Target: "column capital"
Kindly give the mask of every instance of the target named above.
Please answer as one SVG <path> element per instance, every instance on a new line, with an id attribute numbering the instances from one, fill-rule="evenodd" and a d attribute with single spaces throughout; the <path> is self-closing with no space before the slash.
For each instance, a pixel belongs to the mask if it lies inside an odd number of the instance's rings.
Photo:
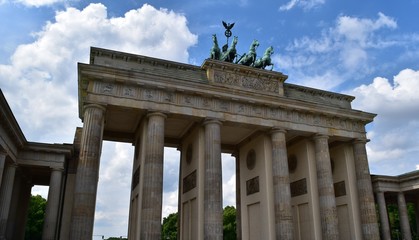
<path id="1" fill-rule="evenodd" d="M 361 143 L 365 144 L 369 142 L 371 140 L 364 138 L 356 138 L 351 142 L 356 143 Z"/>
<path id="2" fill-rule="evenodd" d="M 53 171 L 58 171 L 62 172 L 65 170 L 61 167 L 50 167 L 50 170 Z"/>
<path id="3" fill-rule="evenodd" d="M 102 110 L 104 113 L 106 110 L 106 106 L 97 104 L 88 104 L 84 105 L 83 109 L 84 113 L 87 109 L 92 108 L 96 108 Z"/>
<path id="4" fill-rule="evenodd" d="M 146 117 L 149 118 L 153 116 L 160 116 L 164 118 L 165 120 L 167 117 L 167 115 L 161 112 L 150 112 L 148 113 L 147 113 Z"/>
<path id="5" fill-rule="evenodd" d="M 315 133 L 317 134 L 314 134 L 312 138 L 315 140 L 320 139 L 327 139 L 328 141 L 329 137 L 329 136 L 325 134 L 321 134 Z"/>
<path id="6" fill-rule="evenodd" d="M 279 132 L 282 133 L 286 134 L 287 132 L 287 130 L 283 128 L 279 128 L 273 127 L 275 128 L 270 129 L 269 133 L 271 134 Z"/>
<path id="7" fill-rule="evenodd" d="M 17 169 L 19 167 L 17 163 L 13 163 L 6 166 Z"/>
<path id="8" fill-rule="evenodd" d="M 223 123 L 219 120 L 214 118 L 207 118 L 203 121 L 203 125 L 212 124 L 214 123 L 217 124 L 221 126 L 222 124 Z"/>

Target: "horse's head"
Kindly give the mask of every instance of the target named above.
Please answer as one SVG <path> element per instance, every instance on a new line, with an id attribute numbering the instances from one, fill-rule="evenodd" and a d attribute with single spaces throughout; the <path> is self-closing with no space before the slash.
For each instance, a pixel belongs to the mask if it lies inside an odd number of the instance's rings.
<path id="1" fill-rule="evenodd" d="M 271 46 L 267 48 L 265 52 L 265 55 L 269 55 L 269 56 L 273 54 L 274 52 L 274 50 L 272 46 Z"/>
<path id="2" fill-rule="evenodd" d="M 258 40 L 253 40 L 252 44 L 251 45 L 250 49 L 253 50 L 257 47 L 259 46 L 259 44 Z"/>

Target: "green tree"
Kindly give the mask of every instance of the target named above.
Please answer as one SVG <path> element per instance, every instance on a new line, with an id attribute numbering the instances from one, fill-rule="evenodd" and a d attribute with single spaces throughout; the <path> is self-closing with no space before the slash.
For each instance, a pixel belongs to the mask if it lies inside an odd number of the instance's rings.
<path id="1" fill-rule="evenodd" d="M 37 195 L 35 196 L 31 196 L 28 209 L 28 218 L 25 230 L 25 240 L 41 240 L 42 238 L 42 234 L 44 218 L 47 200 L 42 197 L 43 196 Z"/>
<path id="2" fill-rule="evenodd" d="M 223 211 L 223 239 L 226 240 L 236 240 L 236 209 L 232 206 L 226 206 Z"/>
<path id="3" fill-rule="evenodd" d="M 177 238 L 177 231 L 178 223 L 177 225 L 178 219 L 178 213 L 172 213 L 167 216 L 168 217 L 163 218 L 162 233 L 162 240 L 168 240 L 168 239 L 172 240 L 176 240 Z"/>

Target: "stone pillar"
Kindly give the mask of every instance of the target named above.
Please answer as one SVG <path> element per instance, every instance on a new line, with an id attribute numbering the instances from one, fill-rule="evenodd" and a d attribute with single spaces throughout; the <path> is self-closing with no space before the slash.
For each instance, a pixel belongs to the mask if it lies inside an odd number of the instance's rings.
<path id="1" fill-rule="evenodd" d="M 2 179 L 5 163 L 7 154 L 6 156 L 6 153 L 0 152 L 0 189 L 2 185 Z"/>
<path id="2" fill-rule="evenodd" d="M 58 223 L 58 219 L 60 204 L 60 199 L 61 187 L 62 175 L 63 169 L 56 168 L 52 168 L 51 171 L 50 182 L 49 187 L 48 198 L 45 215 L 43 228 L 42 239 L 45 240 L 52 240 L 56 239 L 56 232 Z"/>
<path id="3" fill-rule="evenodd" d="M 208 120 L 204 122 L 205 130 L 205 148 L 204 159 L 205 163 L 204 190 L 204 240 L 223 240 L 223 220 L 222 197 L 222 175 L 221 152 L 221 138 L 220 134 L 221 122 L 217 120 Z"/>
<path id="4" fill-rule="evenodd" d="M 317 175 L 319 201 L 320 213 L 322 232 L 322 240 L 332 239 L 339 240 L 338 223 L 338 219 L 337 212 L 335 195 L 334 191 L 333 178 L 331 167 L 330 156 L 328 142 L 328 136 L 322 135 L 317 135 L 314 137 L 315 145 L 315 152 Z"/>
<path id="5" fill-rule="evenodd" d="M 14 230 L 12 233 L 13 239 L 19 239 L 23 240 L 25 233 L 25 226 L 27 222 L 28 214 L 28 209 L 31 196 L 31 190 L 33 186 L 32 181 L 25 176 L 21 174 L 21 180 L 19 184 L 19 189 L 20 188 L 18 200 L 15 207 L 16 208 L 15 213 L 14 226 Z M 17 188 L 17 181 L 15 181 L 14 187 Z M 9 238 L 10 236 L 10 230 L 8 230 Z M 18 173 L 17 172 L 15 178 L 16 178 Z"/>
<path id="6" fill-rule="evenodd" d="M 353 147 L 354 149 L 354 156 L 355 168 L 357 183 L 357 187 L 360 210 L 361 222 L 361 226 L 363 238 L 369 240 L 378 240 L 380 239 L 378 223 L 373 192 L 368 162 L 366 150 L 366 139 L 359 139 L 354 141 Z"/>
<path id="7" fill-rule="evenodd" d="M 379 209 L 380 218 L 381 228 L 381 235 L 383 240 L 391 240 L 390 228 L 388 218 L 387 207 L 385 199 L 384 192 L 379 191 L 377 194 L 377 201 Z"/>
<path id="8" fill-rule="evenodd" d="M 405 240 L 412 240 L 412 236 L 408 217 L 407 206 L 405 201 L 405 197 L 403 192 L 399 192 L 397 197 L 399 214 L 400 224 L 402 235 L 402 239 Z"/>
<path id="9" fill-rule="evenodd" d="M 148 120 L 146 144 L 145 154 L 143 183 L 142 198 L 142 204 L 140 236 L 140 240 L 152 240 L 161 238 L 161 226 L 162 208 L 163 186 L 163 169 L 164 147 L 164 132 L 166 115 L 159 113 L 151 113 L 147 115 Z"/>
<path id="10" fill-rule="evenodd" d="M 84 240 L 91 239 L 93 234 L 93 230 L 95 207 L 99 173 L 99 167 L 101 151 L 104 124 L 105 108 L 99 105 L 86 105 L 84 111 L 84 120 L 83 129 L 80 146 L 80 153 L 75 182 L 74 196 L 72 214 L 72 220 L 70 228 L 70 239 L 75 239 Z"/>
<path id="11" fill-rule="evenodd" d="M 4 180 L 2 184 L 2 186 L 0 190 L 0 240 L 6 239 L 6 233 L 11 202 L 13 189 L 14 185 L 14 180 L 17 167 L 17 165 L 15 164 L 11 164 L 6 166 Z"/>
<path id="12" fill-rule="evenodd" d="M 242 238 L 242 233 L 241 214 L 241 196 L 240 177 L 240 156 L 239 151 L 235 151 L 237 152 L 233 155 L 235 157 L 236 161 L 236 234 L 237 240 L 241 240 Z"/>
<path id="13" fill-rule="evenodd" d="M 413 209 L 415 209 L 416 225 L 416 234 L 419 234 L 419 199 L 416 199 L 414 205 L 415 203 L 415 208 Z"/>
<path id="14" fill-rule="evenodd" d="M 276 239 L 294 239 L 293 234 L 292 210 L 291 201 L 290 184 L 288 168 L 288 160 L 286 144 L 285 130 L 276 129 L 271 132 L 272 150 L 272 164 L 273 186 L 274 199 L 275 219 L 275 223 Z"/>
<path id="15" fill-rule="evenodd" d="M 177 150 L 180 151 L 179 171 L 178 184 L 178 213 L 177 230 L 177 239 L 181 239 L 181 222 L 182 210 L 181 212 L 182 206 L 182 194 L 181 192 L 183 179 L 182 175 L 183 171 L 182 172 L 183 167 L 183 163 L 184 159 L 183 157 L 187 155 L 186 153 L 187 151 L 187 147 L 180 145 L 179 145 Z"/>

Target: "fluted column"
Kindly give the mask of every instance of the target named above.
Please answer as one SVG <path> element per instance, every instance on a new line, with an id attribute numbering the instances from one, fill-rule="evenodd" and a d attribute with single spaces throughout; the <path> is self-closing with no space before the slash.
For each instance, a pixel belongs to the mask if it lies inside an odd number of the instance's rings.
<path id="1" fill-rule="evenodd" d="M 383 240 L 391 240 L 390 229 L 388 218 L 387 206 L 386 203 L 385 199 L 384 192 L 379 191 L 377 194 L 377 201 L 379 209 L 381 228 L 381 235 Z"/>
<path id="2" fill-rule="evenodd" d="M 336 204 L 331 166 L 329 149 L 328 140 L 328 136 L 322 135 L 318 135 L 314 137 L 315 143 L 315 153 L 317 173 L 320 214 L 323 240 L 332 239 L 339 240 L 338 224 L 338 220 Z"/>
<path id="3" fill-rule="evenodd" d="M 142 199 L 142 204 L 140 238 L 142 240 L 152 240 L 161 238 L 161 226 L 162 208 L 163 186 L 163 171 L 164 137 L 164 132 L 166 115 L 159 113 L 151 113 L 147 115 L 148 119 L 145 159 L 143 168 L 144 168 Z"/>
<path id="4" fill-rule="evenodd" d="M 4 179 L 0 192 L 0 240 L 6 239 L 6 234 L 8 219 L 12 195 L 14 184 L 14 180 L 17 167 L 17 165 L 15 164 L 10 164 L 6 166 L 6 167 L 4 175 Z"/>
<path id="5" fill-rule="evenodd" d="M 285 130 L 276 129 L 271 132 L 272 150 L 272 164 L 273 186 L 274 198 L 275 220 L 276 239 L 294 239 L 293 235 L 292 208 L 291 203 L 290 182 L 289 178 L 288 165 L 287 152 L 286 145 Z"/>
<path id="6" fill-rule="evenodd" d="M 407 206 L 405 201 L 405 197 L 403 192 L 399 192 L 397 197 L 399 214 L 401 231 L 403 240 L 412 240 L 412 236 L 410 226 L 408 217 Z"/>
<path id="7" fill-rule="evenodd" d="M 6 159 L 6 155 L 7 157 L 6 153 L 0 152 L 0 189 L 2 185 L 2 178 L 4 170 L 5 163 Z"/>
<path id="8" fill-rule="evenodd" d="M 204 240 L 223 240 L 223 220 L 222 197 L 222 176 L 221 153 L 221 138 L 220 134 L 221 122 L 217 120 L 208 120 L 204 122 L 205 130 L 205 152 L 204 157 L 205 165 L 204 188 Z"/>
<path id="9" fill-rule="evenodd" d="M 378 223 L 371 180 L 366 150 L 366 139 L 361 139 L 354 141 L 353 145 L 354 151 L 354 157 L 357 186 L 358 196 L 360 209 L 361 223 L 363 238 L 369 240 L 378 240 L 380 239 Z"/>
<path id="10" fill-rule="evenodd" d="M 63 169 L 56 168 L 52 168 L 51 171 L 50 182 L 49 187 L 48 198 L 45 215 L 43 228 L 42 239 L 45 240 L 53 240 L 57 238 L 55 236 L 58 220 L 59 209 L 60 201 L 61 185 Z"/>
<path id="11" fill-rule="evenodd" d="M 80 146 L 80 153 L 76 176 L 72 214 L 72 220 L 70 228 L 70 239 L 89 240 L 92 238 L 96 200 L 99 172 L 99 167 L 101 151 L 104 124 L 105 108 L 98 105 L 91 104 L 86 106 L 84 110 L 84 120 L 83 129 Z"/>
<path id="12" fill-rule="evenodd" d="M 237 240 L 241 240 L 242 238 L 242 232 L 241 213 L 241 196 L 240 177 L 240 156 L 239 151 L 236 151 L 234 155 L 233 156 L 235 157 L 236 161 L 235 160 L 236 164 L 236 238 Z"/>

